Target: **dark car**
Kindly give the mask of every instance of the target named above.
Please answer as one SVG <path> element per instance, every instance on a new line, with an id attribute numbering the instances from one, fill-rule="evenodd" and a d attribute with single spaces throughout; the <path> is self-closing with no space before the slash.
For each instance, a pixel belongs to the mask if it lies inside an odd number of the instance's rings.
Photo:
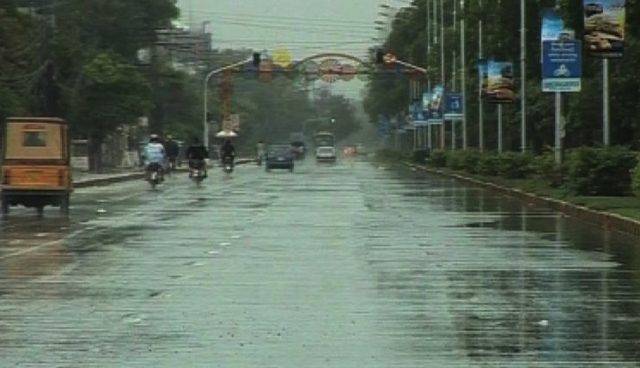
<path id="1" fill-rule="evenodd" d="M 286 169 L 293 173 L 294 167 L 294 156 L 290 145 L 273 145 L 268 147 L 266 157 L 266 164 L 265 162 L 266 171 L 270 171 L 272 169 Z"/>

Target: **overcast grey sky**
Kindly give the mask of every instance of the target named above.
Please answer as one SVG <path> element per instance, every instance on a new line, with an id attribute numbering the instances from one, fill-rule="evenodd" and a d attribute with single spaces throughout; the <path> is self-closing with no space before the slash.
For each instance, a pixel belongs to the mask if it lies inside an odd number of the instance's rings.
<path id="1" fill-rule="evenodd" d="M 378 16 L 380 0 L 178 0 L 182 11 L 182 21 L 187 24 L 190 18 L 197 24 L 210 20 L 213 33 L 214 48 L 233 48 L 246 47 L 260 50 L 264 49 L 271 50 L 283 46 L 291 50 L 296 58 L 324 51 L 340 51 L 354 53 L 359 56 L 365 55 L 367 48 L 374 44 L 372 38 L 377 36 L 374 23 Z M 397 0 L 391 0 L 390 4 L 399 4 Z"/>
<path id="2" fill-rule="evenodd" d="M 280 48 L 285 48 L 291 51 L 295 60 L 321 52 L 342 52 L 365 58 L 368 49 L 377 43 L 372 39 L 380 35 L 375 29 L 375 20 L 382 18 L 377 14 L 381 11 L 380 4 L 386 4 L 396 7 L 406 5 L 411 0 L 177 0 L 182 12 L 181 21 L 185 24 L 194 23 L 194 27 L 199 27 L 205 21 L 211 22 L 214 48 L 249 48 L 260 51 L 264 50 L 271 51 Z M 339 82 L 328 85 L 322 82 L 316 83 L 317 87 L 330 87 L 334 93 L 340 93 L 352 98 L 359 99 L 364 83 L 357 80 L 350 82 Z"/>

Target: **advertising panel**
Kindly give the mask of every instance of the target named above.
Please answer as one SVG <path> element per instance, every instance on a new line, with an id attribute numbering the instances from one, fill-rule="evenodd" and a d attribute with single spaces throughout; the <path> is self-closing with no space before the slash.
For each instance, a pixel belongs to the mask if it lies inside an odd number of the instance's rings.
<path id="1" fill-rule="evenodd" d="M 445 120 L 462 120 L 463 116 L 463 105 L 462 94 L 458 93 L 447 93 L 445 99 Z"/>
<path id="2" fill-rule="evenodd" d="M 613 58 L 622 57 L 624 50 L 624 46 L 626 13 L 625 8 L 626 4 L 626 0 L 583 0 L 584 22 L 584 42 L 585 46 L 591 55 L 606 58 Z"/>
<path id="3" fill-rule="evenodd" d="M 582 63 L 582 47 L 580 41 L 545 41 L 543 44 L 543 92 L 581 92 Z"/>
<path id="4" fill-rule="evenodd" d="M 437 85 L 433 90 L 431 97 L 429 108 L 429 124 L 442 124 L 443 120 L 444 96 L 444 87 L 441 85 Z"/>
<path id="5" fill-rule="evenodd" d="M 488 62 L 487 72 L 487 81 L 486 96 L 487 102 L 492 103 L 501 104 L 514 103 L 516 100 L 516 96 L 514 78 L 514 72 L 513 63 L 509 62 L 500 62 L 492 60 Z"/>

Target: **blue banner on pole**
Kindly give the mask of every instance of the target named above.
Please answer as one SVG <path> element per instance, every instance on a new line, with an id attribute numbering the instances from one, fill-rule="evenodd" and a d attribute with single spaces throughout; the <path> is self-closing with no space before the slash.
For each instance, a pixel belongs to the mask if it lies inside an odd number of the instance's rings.
<path id="1" fill-rule="evenodd" d="M 461 120 L 463 117 L 463 105 L 462 94 L 458 93 L 447 93 L 445 96 L 445 120 Z"/>
<path id="2" fill-rule="evenodd" d="M 582 63 L 582 46 L 580 41 L 572 40 L 570 41 L 547 41 L 543 42 L 543 92 L 581 92 Z"/>
<path id="3" fill-rule="evenodd" d="M 427 118 L 425 115 L 425 111 L 423 110 L 423 106 L 422 101 L 418 100 L 413 102 L 410 106 L 410 114 L 412 121 L 413 126 L 422 126 L 427 125 Z"/>
<path id="4" fill-rule="evenodd" d="M 428 122 L 435 125 L 442 124 L 443 120 L 444 101 L 444 86 L 438 85 L 433 89 L 433 93 L 431 94 L 431 98 L 429 106 L 429 117 Z"/>

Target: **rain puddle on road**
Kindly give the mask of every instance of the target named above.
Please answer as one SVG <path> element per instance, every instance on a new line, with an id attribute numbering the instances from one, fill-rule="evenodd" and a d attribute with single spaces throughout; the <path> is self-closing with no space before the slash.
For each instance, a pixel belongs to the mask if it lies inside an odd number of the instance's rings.
<path id="1" fill-rule="evenodd" d="M 10 223 L 3 223 L 2 255 L 9 255 L 27 242 L 62 241 L 63 247 L 47 245 L 45 254 L 36 261 L 14 263 L 24 275 L 44 264 L 48 271 L 12 278 L 8 260 L 0 261 L 4 285 L 0 297 L 0 366 L 37 367 L 346 367 L 636 367 L 640 337 L 640 256 L 634 239 L 568 219 L 544 208 L 535 207 L 453 181 L 401 170 L 380 170 L 366 161 L 317 166 L 310 161 L 296 166 L 296 174 L 269 173 L 254 167 L 239 167 L 231 179 L 220 180 L 215 176 L 200 189 L 177 177 L 160 192 L 139 191 L 133 198 L 114 204 L 88 192 L 79 205 L 86 213 L 65 225 L 51 221 L 59 230 L 48 229 L 46 218 L 31 235 L 17 234 Z M 96 207 L 105 208 L 106 213 L 95 214 Z"/>

